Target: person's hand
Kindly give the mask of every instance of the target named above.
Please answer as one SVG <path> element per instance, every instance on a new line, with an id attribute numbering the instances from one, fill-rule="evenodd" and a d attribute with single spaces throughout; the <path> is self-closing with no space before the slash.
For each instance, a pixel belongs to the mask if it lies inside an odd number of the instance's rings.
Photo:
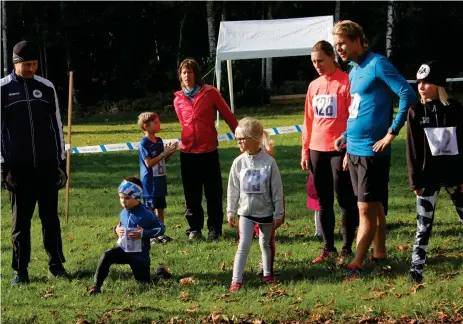
<path id="1" fill-rule="evenodd" d="M 229 216 L 227 217 L 228 221 L 228 222 L 231 228 L 234 228 L 235 224 L 235 217 L 233 216 Z"/>
<path id="2" fill-rule="evenodd" d="M 344 171 L 346 171 L 350 168 L 348 168 L 347 154 L 346 153 L 343 159 L 342 166 L 342 167 Z"/>
<path id="3" fill-rule="evenodd" d="M 124 228 L 120 225 L 122 225 L 122 221 L 121 223 L 120 221 L 116 228 L 116 233 L 118 237 L 122 238 L 124 234 Z"/>
<path id="4" fill-rule="evenodd" d="M 177 143 L 170 143 L 172 144 L 168 144 L 165 149 L 165 154 L 168 156 L 172 156 L 170 155 L 174 154 L 177 149 Z"/>
<path id="5" fill-rule="evenodd" d="M 279 218 L 281 219 L 274 219 L 273 222 L 274 229 L 276 229 L 282 225 L 283 223 L 283 218 Z"/>
<path id="6" fill-rule="evenodd" d="M 336 150 L 340 152 L 342 151 L 342 147 L 347 141 L 346 137 L 343 135 L 342 135 L 336 139 L 334 143 L 334 146 Z"/>
<path id="7" fill-rule="evenodd" d="M 143 228 L 138 225 L 137 226 L 137 230 L 132 232 L 128 234 L 128 238 L 133 239 L 131 240 L 136 240 L 141 239 L 142 235 Z"/>
<path id="8" fill-rule="evenodd" d="M 395 139 L 396 135 L 390 134 L 389 133 L 380 140 L 376 142 L 373 146 L 373 151 L 376 152 L 381 152 L 385 149 L 386 149 L 389 144 Z"/>
<path id="9" fill-rule="evenodd" d="M 423 189 L 415 189 L 414 191 L 415 195 L 420 196 L 422 195 L 423 191 Z"/>
<path id="10" fill-rule="evenodd" d="M 301 167 L 303 171 L 308 171 L 309 169 L 309 160 L 306 160 L 302 159 L 301 162 Z"/>

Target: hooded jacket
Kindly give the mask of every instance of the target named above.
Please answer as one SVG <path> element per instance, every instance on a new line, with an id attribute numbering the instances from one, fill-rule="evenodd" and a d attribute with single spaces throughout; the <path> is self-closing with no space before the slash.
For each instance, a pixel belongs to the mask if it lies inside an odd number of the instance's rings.
<path id="1" fill-rule="evenodd" d="M 463 106 L 457 101 L 453 99 L 449 99 L 449 105 L 445 106 L 438 99 L 424 104 L 418 103 L 412 106 L 408 111 L 407 122 L 408 120 L 406 151 L 409 176 L 409 180 L 412 190 L 427 188 L 437 188 L 441 186 L 451 186 L 463 184 Z"/>

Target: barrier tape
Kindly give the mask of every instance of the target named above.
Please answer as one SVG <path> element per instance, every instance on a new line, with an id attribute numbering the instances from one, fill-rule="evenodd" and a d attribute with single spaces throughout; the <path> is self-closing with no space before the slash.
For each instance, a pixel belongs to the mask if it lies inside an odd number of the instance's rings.
<path id="1" fill-rule="evenodd" d="M 138 150 L 139 142 L 126 142 L 128 143 L 109 144 L 105 144 L 89 146 L 78 147 L 70 148 L 69 144 L 65 144 L 65 150 L 70 152 L 73 154 L 101 153 L 109 152 Z M 264 129 L 271 135 L 276 135 L 294 133 L 302 132 L 302 125 L 295 125 L 293 126 L 287 126 L 270 128 Z M 225 141 L 234 140 L 235 138 L 233 133 L 225 133 L 217 136 L 218 141 Z M 180 138 L 176 139 L 171 139 L 163 140 L 164 144 L 180 142 Z"/>

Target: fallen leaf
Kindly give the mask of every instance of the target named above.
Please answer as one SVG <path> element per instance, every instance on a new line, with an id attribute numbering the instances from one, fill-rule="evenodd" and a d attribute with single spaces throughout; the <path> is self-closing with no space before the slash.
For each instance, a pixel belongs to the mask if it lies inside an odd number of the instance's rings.
<path id="1" fill-rule="evenodd" d="M 111 298 L 107 297 L 106 299 L 106 303 L 110 303 L 111 302 Z"/>
<path id="2" fill-rule="evenodd" d="M 225 270 L 225 262 L 222 262 L 220 266 L 220 271 L 224 272 Z"/>
<path id="3" fill-rule="evenodd" d="M 254 319 L 253 324 L 264 324 L 266 323 L 262 320 L 255 320 Z"/>
<path id="4" fill-rule="evenodd" d="M 292 256 L 292 252 L 285 252 L 284 255 L 286 257 L 291 257 Z"/>
<path id="5" fill-rule="evenodd" d="M 187 292 L 182 291 L 180 294 L 180 295 L 179 299 L 184 302 L 189 301 L 190 299 L 189 293 Z"/>
<path id="6" fill-rule="evenodd" d="M 392 271 L 392 267 L 389 265 L 385 265 L 387 266 L 383 266 L 382 268 L 384 271 L 391 272 Z"/>
<path id="7" fill-rule="evenodd" d="M 282 225 L 283 228 L 288 229 L 289 228 L 289 224 L 290 223 L 286 222 Z"/>
<path id="8" fill-rule="evenodd" d="M 372 294 L 372 295 L 380 297 L 386 294 L 386 292 L 382 291 L 371 291 L 370 294 Z"/>
<path id="9" fill-rule="evenodd" d="M 183 255 L 187 255 L 189 252 L 185 250 L 182 250 L 178 252 Z"/>
<path id="10" fill-rule="evenodd" d="M 394 296 L 398 298 L 401 298 L 403 295 L 404 294 L 396 293 Z"/>
<path id="11" fill-rule="evenodd" d="M 296 232 L 295 237 L 304 237 L 307 235 L 304 233 L 297 233 Z"/>
<path id="12" fill-rule="evenodd" d="M 188 309 L 187 310 L 188 313 L 193 313 L 197 311 L 197 309 L 198 305 L 194 305 Z"/>
<path id="13" fill-rule="evenodd" d="M 193 284 L 196 282 L 194 278 L 195 277 L 188 277 L 180 279 L 180 285 L 184 286 L 188 285 Z"/>
<path id="14" fill-rule="evenodd" d="M 66 240 L 69 242 L 71 242 L 73 239 L 71 236 L 67 235 Z"/>
<path id="15" fill-rule="evenodd" d="M 423 289 L 425 285 L 425 283 L 420 283 L 420 284 L 412 286 L 411 288 L 410 286 L 410 294 L 414 294 L 419 290 Z"/>
<path id="16" fill-rule="evenodd" d="M 371 301 L 376 299 L 376 297 L 361 297 L 361 300 L 366 301 Z"/>
<path id="17" fill-rule="evenodd" d="M 217 285 L 217 281 L 215 278 L 213 281 L 212 279 L 212 284 L 215 285 Z"/>
<path id="18" fill-rule="evenodd" d="M 76 324 L 90 324 L 90 322 L 87 322 L 89 321 L 82 319 L 78 319 L 80 320 L 77 320 Z"/>
<path id="19" fill-rule="evenodd" d="M 235 302 L 239 302 L 241 300 L 238 298 L 231 298 L 223 300 L 227 303 Z"/>
<path id="20" fill-rule="evenodd" d="M 397 248 L 397 249 L 404 252 L 407 251 L 408 251 L 409 247 L 410 246 L 404 245 L 399 245 L 395 247 Z"/>

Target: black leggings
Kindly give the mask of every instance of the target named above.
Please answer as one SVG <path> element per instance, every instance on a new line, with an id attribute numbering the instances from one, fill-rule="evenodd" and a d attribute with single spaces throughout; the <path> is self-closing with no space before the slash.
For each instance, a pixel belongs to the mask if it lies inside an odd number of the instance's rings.
<path id="1" fill-rule="evenodd" d="M 321 224 L 325 246 L 328 250 L 332 251 L 336 250 L 334 243 L 334 236 L 335 220 L 333 204 L 334 204 L 334 191 L 341 210 L 342 216 L 343 240 L 343 249 L 350 250 L 355 237 L 355 233 L 359 220 L 359 214 L 357 204 L 357 198 L 354 194 L 349 172 L 342 170 L 342 164 L 345 153 L 335 151 L 333 152 L 325 152 L 310 150 L 310 169 L 312 173 L 314 184 L 319 200 Z"/>
<path id="2" fill-rule="evenodd" d="M 108 250 L 102 255 L 98 264 L 94 278 L 94 282 L 96 286 L 101 287 L 104 281 L 108 275 L 111 265 L 116 264 L 129 264 L 132 270 L 133 274 L 135 278 L 138 282 L 150 282 L 150 265 L 149 261 L 145 262 L 135 256 L 141 253 L 126 253 L 123 249 L 119 247 L 115 247 Z"/>

